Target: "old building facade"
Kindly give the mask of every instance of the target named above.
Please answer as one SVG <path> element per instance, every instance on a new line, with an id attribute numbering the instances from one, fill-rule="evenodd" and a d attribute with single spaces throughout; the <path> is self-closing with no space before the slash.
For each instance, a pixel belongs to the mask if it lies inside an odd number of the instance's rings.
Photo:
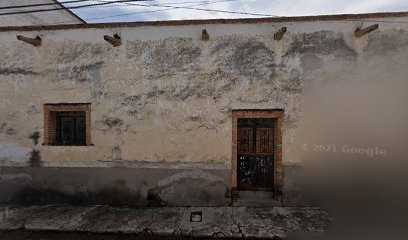
<path id="1" fill-rule="evenodd" d="M 408 21 L 408 14 L 404 13 L 225 20 L 176 21 L 147 23 L 131 23 L 47 26 L 39 27 L 0 27 L 0 95 L 0 160 L 3 175 L 11 178 L 14 182 L 3 189 L 3 201 L 8 201 L 28 188 L 68 197 L 83 193 L 100 200 L 114 196 L 112 200 L 134 205 L 224 206 L 233 203 L 243 190 L 271 192 L 271 201 L 291 203 L 291 169 L 301 163 L 297 141 L 302 120 L 302 103 L 306 87 L 318 88 L 330 81 L 344 78 L 373 59 L 376 63 L 389 64 L 384 55 L 403 59 L 408 49 L 407 35 L 408 25 L 394 22 Z M 355 30 L 370 27 L 376 28 L 357 36 Z M 371 26 L 381 21 L 379 29 Z M 397 45 L 389 44 L 390 38 L 396 41 Z"/>

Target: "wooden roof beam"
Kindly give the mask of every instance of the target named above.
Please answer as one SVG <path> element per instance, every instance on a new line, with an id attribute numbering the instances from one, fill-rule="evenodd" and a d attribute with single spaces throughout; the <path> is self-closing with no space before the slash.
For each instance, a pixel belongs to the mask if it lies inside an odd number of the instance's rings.
<path id="1" fill-rule="evenodd" d="M 17 39 L 24 42 L 32 45 L 38 47 L 39 45 L 40 47 L 42 43 L 42 39 L 38 36 L 36 38 L 32 38 L 21 36 L 23 35 L 17 35 Z"/>
<path id="2" fill-rule="evenodd" d="M 206 29 L 202 29 L 202 31 L 201 40 L 206 41 L 210 40 L 209 39 L 209 35 Z"/>
<path id="3" fill-rule="evenodd" d="M 116 47 L 116 46 L 120 46 L 122 44 L 120 36 L 118 34 L 114 34 L 113 37 L 108 35 L 104 35 L 104 40 L 108 42 L 112 45 Z"/>
<path id="4" fill-rule="evenodd" d="M 287 27 L 283 27 L 279 29 L 274 35 L 274 39 L 277 40 L 281 40 L 286 32 L 287 31 Z"/>
<path id="5" fill-rule="evenodd" d="M 379 24 L 376 24 L 369 26 L 365 28 L 360 28 L 360 27 L 356 29 L 354 33 L 355 35 L 355 37 L 361 37 L 369 33 L 378 29 L 379 28 Z"/>

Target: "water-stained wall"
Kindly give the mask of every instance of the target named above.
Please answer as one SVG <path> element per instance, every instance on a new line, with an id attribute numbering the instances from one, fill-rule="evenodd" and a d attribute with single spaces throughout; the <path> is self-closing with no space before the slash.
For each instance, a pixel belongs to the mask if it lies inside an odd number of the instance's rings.
<path id="1" fill-rule="evenodd" d="M 83 166 L 126 166 L 135 162 L 168 162 L 215 163 L 229 167 L 231 152 L 231 109 L 267 109 L 280 108 L 285 110 L 283 130 L 283 164 L 301 162 L 296 153 L 298 130 L 302 123 L 302 101 L 306 87 L 318 88 L 331 82 L 349 78 L 354 72 L 372 59 L 385 65 L 390 64 L 383 56 L 392 56 L 401 60 L 406 56 L 408 43 L 403 36 L 408 34 L 408 25 L 382 22 L 379 30 L 357 39 L 353 31 L 360 26 L 369 26 L 371 22 L 338 20 L 334 21 L 288 22 L 241 24 L 225 24 L 123 27 L 102 29 L 74 29 L 18 32 L 12 31 L 0 32 L 0 91 L 1 95 L 0 116 L 0 159 L 4 165 Z M 92 113 L 92 125 L 91 136 L 93 145 L 79 147 L 43 146 L 43 106 L 47 103 L 91 103 Z M 43 41 L 41 47 L 35 47 L 15 39 L 17 34 L 32 37 L 39 35 Z M 123 45 L 115 47 L 103 40 L 103 35 L 121 35 Z M 273 34 L 282 26 L 288 26 L 288 31 L 280 41 L 273 40 Z M 199 36 L 204 27 L 209 32 L 210 41 L 202 41 Z"/>

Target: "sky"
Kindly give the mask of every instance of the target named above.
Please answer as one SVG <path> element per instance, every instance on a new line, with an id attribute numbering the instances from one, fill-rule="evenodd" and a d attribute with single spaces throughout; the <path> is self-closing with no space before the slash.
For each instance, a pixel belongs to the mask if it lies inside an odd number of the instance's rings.
<path id="1" fill-rule="evenodd" d="M 389 12 L 408 11 L 408 0 L 299 0 L 162 0 L 138 1 L 135 0 L 127 2 L 110 4 L 76 9 L 72 9 L 73 12 L 85 20 L 89 23 L 104 22 L 121 22 L 175 20 L 198 19 L 231 18 L 277 17 L 288 16 L 324 15 L 329 14 L 347 14 L 381 12 Z M 64 3 L 66 7 L 83 5 L 88 4 L 104 4 L 107 2 L 113 2 L 119 0 L 93 0 L 80 3 Z M 72 0 L 59 0 L 63 3 Z"/>

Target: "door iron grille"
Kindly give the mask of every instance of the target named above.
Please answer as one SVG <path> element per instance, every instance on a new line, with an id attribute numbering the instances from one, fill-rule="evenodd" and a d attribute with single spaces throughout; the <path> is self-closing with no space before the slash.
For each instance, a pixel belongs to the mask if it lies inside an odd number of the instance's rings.
<path id="1" fill-rule="evenodd" d="M 251 120 L 245 119 L 245 121 L 238 121 L 237 144 L 238 180 L 238 188 L 242 190 L 259 190 L 272 191 L 274 183 L 274 142 L 273 119 L 255 119 Z"/>

